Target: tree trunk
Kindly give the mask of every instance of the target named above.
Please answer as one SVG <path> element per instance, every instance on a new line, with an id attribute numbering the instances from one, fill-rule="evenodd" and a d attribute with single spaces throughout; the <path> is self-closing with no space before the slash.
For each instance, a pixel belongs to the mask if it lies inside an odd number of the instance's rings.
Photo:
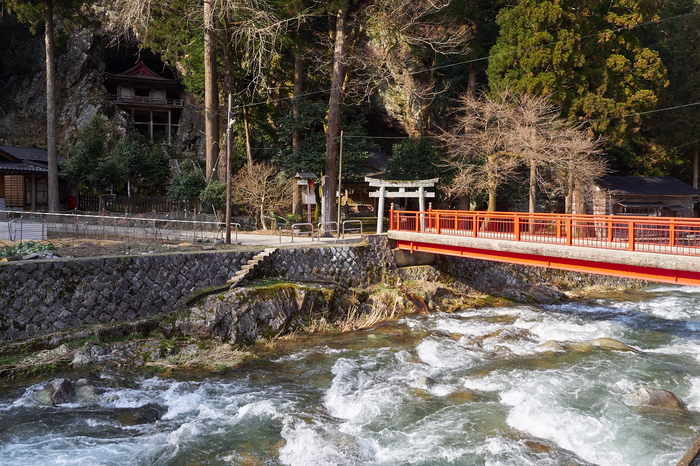
<path id="1" fill-rule="evenodd" d="M 568 176 L 568 185 L 567 192 L 565 200 L 565 214 L 569 214 L 573 213 L 572 206 L 573 208 L 573 202 L 574 180 L 573 170 Z"/>
<path id="2" fill-rule="evenodd" d="M 260 217 L 262 225 L 263 230 L 267 230 L 266 221 L 264 213 L 264 197 L 260 204 Z"/>
<path id="3" fill-rule="evenodd" d="M 530 163 L 529 191 L 529 213 L 536 213 L 536 206 L 537 184 L 537 163 L 535 160 L 531 160 Z"/>
<path id="4" fill-rule="evenodd" d="M 695 149 L 693 159 L 693 187 L 697 189 L 698 189 L 699 177 L 699 153 L 698 149 Z"/>
<path id="5" fill-rule="evenodd" d="M 495 185 L 490 185 L 488 189 L 488 204 L 487 211 L 491 212 L 495 212 L 496 210 L 496 200 L 497 194 Z"/>
<path id="6" fill-rule="evenodd" d="M 294 97 L 293 114 L 296 120 L 301 116 L 301 96 L 303 92 L 303 61 L 298 52 L 295 56 L 294 91 Z M 292 212 L 296 215 L 302 215 L 301 188 L 294 179 L 293 182 L 293 197 Z M 292 143 L 293 155 L 296 160 L 298 154 L 301 137 L 301 130 L 297 128 L 293 131 L 292 138 Z"/>
<path id="7" fill-rule="evenodd" d="M 534 159 L 530 161 L 529 191 L 529 213 L 535 213 L 536 211 L 537 180 L 537 163 Z M 535 224 L 534 219 L 530 219 L 528 223 L 529 225 L 529 231 L 532 235 L 535 231 Z"/>
<path id="8" fill-rule="evenodd" d="M 330 207 L 322 212 L 323 216 L 323 222 L 332 222 L 336 216 L 335 204 L 337 184 L 337 160 L 339 153 L 340 122 L 342 110 L 342 89 L 345 72 L 344 59 L 345 51 L 347 19 L 348 15 L 347 8 L 339 11 L 337 17 L 331 92 L 327 133 L 327 153 L 326 174 L 329 178 L 328 200 Z"/>
<path id="9" fill-rule="evenodd" d="M 209 182 L 212 178 L 214 167 L 219 157 L 219 131 L 218 98 L 216 47 L 212 33 L 214 26 L 212 0 L 204 0 L 203 13 L 204 11 L 204 61 L 205 83 L 205 144 L 206 178 Z"/>
<path id="10" fill-rule="evenodd" d="M 469 70 L 468 80 L 467 93 L 471 98 L 475 98 L 476 94 L 477 74 L 477 68 L 475 63 L 470 63 Z"/>
<path id="11" fill-rule="evenodd" d="M 253 165 L 251 145 L 250 141 L 250 137 L 248 117 L 248 109 L 245 107 L 243 107 L 244 128 L 245 134 L 246 153 L 249 166 Z"/>
<path id="12" fill-rule="evenodd" d="M 46 83 L 47 113 L 47 154 L 48 176 L 48 211 L 55 212 L 59 210 L 58 164 L 56 126 L 56 73 L 54 39 L 53 6 L 53 0 L 46 0 L 45 7 L 45 34 L 46 56 Z"/>

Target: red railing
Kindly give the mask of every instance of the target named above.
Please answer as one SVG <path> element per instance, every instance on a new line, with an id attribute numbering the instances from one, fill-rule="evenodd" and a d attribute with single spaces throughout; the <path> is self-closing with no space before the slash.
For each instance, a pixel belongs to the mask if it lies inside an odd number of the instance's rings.
<path id="1" fill-rule="evenodd" d="M 464 211 L 431 210 L 424 212 L 391 210 L 389 230 L 469 237 L 600 248 L 700 256 L 700 219 L 689 218 L 650 217 L 613 215 L 586 215 L 504 212 Z"/>

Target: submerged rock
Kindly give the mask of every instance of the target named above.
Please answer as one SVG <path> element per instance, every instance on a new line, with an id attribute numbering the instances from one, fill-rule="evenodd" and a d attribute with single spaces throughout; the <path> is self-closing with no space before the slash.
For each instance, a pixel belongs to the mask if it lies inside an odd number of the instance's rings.
<path id="1" fill-rule="evenodd" d="M 153 403 L 149 403 L 141 407 L 127 409 L 121 412 L 118 417 L 118 421 L 123 425 L 131 426 L 135 425 L 152 423 L 160 420 L 165 413 L 167 413 L 167 408 Z"/>
<path id="2" fill-rule="evenodd" d="M 588 343 L 596 347 L 600 347 L 606 349 L 621 351 L 638 352 L 638 350 L 617 340 L 609 338 L 596 338 L 598 339 L 589 340 Z"/>
<path id="3" fill-rule="evenodd" d="M 91 385 L 87 385 L 78 386 L 75 390 L 75 401 L 83 405 L 98 405 L 101 399 L 95 387 Z"/>
<path id="4" fill-rule="evenodd" d="M 543 343 L 535 347 L 535 352 L 562 352 L 566 349 L 558 342 L 554 340 L 548 340 Z"/>
<path id="5" fill-rule="evenodd" d="M 518 303 L 531 304 L 551 304 L 563 301 L 567 299 L 565 294 L 555 289 L 541 286 L 535 286 L 528 288 L 508 288 L 504 289 L 499 293 L 501 297 Z"/>
<path id="6" fill-rule="evenodd" d="M 685 403 L 673 393 L 667 390 L 661 389 L 654 389 L 646 387 L 642 387 L 633 394 L 632 398 L 635 404 L 639 406 L 643 406 L 656 407 L 683 411 L 687 408 L 686 407 Z"/>

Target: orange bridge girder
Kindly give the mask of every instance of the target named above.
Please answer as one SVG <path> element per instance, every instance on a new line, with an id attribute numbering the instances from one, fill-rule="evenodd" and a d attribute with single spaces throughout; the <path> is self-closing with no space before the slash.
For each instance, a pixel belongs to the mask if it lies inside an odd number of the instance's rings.
<path id="1" fill-rule="evenodd" d="M 700 219 L 645 217 L 515 213 L 493 212 L 447 211 L 407 212 L 391 210 L 388 237 L 395 241 L 399 249 L 511 263 L 683 285 L 700 286 Z"/>

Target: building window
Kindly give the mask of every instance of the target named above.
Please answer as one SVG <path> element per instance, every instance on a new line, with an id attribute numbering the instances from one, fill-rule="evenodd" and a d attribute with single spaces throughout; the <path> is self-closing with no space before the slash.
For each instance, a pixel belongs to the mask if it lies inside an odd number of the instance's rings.
<path id="1" fill-rule="evenodd" d="M 7 207 L 24 207 L 25 203 L 24 198 L 24 175 L 5 175 L 5 202 Z"/>

